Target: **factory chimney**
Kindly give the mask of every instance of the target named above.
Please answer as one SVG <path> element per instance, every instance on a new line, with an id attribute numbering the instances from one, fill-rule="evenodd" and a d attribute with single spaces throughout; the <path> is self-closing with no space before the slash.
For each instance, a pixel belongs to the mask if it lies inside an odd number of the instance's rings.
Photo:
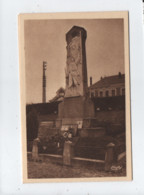
<path id="1" fill-rule="evenodd" d="M 92 77 L 90 77 L 90 87 L 92 84 Z"/>
<path id="2" fill-rule="evenodd" d="M 46 61 L 43 61 L 43 81 L 42 88 L 43 86 L 42 97 L 42 102 L 45 103 L 46 103 L 46 74 L 45 74 L 47 63 Z"/>

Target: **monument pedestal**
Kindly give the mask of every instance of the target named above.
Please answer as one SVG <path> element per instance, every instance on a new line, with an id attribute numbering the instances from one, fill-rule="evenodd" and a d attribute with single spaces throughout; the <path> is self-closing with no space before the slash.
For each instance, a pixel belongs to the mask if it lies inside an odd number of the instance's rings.
<path id="1" fill-rule="evenodd" d="M 91 99 L 83 97 L 71 97 L 69 98 L 65 98 L 63 102 L 59 104 L 59 116 L 58 114 L 59 119 L 62 119 L 62 125 L 78 124 L 79 121 L 82 121 L 83 123 L 84 118 L 89 118 L 94 117 L 94 105 Z"/>
<path id="2" fill-rule="evenodd" d="M 70 98 L 65 98 L 64 101 L 59 104 L 59 117 L 57 121 L 57 124 L 62 131 L 61 132 L 63 135 L 63 131 L 68 131 L 69 129 L 73 129 L 73 135 L 76 135 L 78 131 L 78 135 L 81 137 L 88 137 L 86 138 L 93 137 L 101 137 L 105 135 L 105 128 L 99 126 L 95 118 L 94 105 L 91 99 L 83 97 L 72 97 Z"/>

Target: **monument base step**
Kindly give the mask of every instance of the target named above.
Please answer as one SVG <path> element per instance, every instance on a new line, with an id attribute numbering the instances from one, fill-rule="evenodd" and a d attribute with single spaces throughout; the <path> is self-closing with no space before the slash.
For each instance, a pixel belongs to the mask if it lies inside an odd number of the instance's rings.
<path id="1" fill-rule="evenodd" d="M 79 133 L 80 137 L 95 138 L 104 136 L 106 133 L 105 128 L 101 127 L 92 127 L 94 128 L 90 127 L 92 128 L 84 128 L 79 131 Z"/>

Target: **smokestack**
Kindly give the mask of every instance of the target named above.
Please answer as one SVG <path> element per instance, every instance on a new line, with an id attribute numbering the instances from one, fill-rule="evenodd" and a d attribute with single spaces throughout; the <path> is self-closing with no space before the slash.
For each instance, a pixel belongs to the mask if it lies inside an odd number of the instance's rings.
<path id="1" fill-rule="evenodd" d="M 45 74 L 47 63 L 46 61 L 43 61 L 43 84 L 42 88 L 43 86 L 42 98 L 42 102 L 45 103 L 46 103 L 46 74 Z"/>
<path id="2" fill-rule="evenodd" d="M 90 77 L 90 87 L 92 84 L 92 77 Z"/>
<path id="3" fill-rule="evenodd" d="M 122 74 L 121 76 L 121 72 L 118 73 L 119 78 L 121 78 Z"/>

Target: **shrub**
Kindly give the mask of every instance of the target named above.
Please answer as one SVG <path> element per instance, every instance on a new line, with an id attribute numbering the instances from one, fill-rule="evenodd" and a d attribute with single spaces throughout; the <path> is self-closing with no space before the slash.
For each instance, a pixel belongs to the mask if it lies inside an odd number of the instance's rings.
<path id="1" fill-rule="evenodd" d="M 38 115 L 37 111 L 33 108 L 32 110 L 28 112 L 26 117 L 27 133 L 27 141 L 31 141 L 35 139 L 38 135 L 39 122 Z"/>

